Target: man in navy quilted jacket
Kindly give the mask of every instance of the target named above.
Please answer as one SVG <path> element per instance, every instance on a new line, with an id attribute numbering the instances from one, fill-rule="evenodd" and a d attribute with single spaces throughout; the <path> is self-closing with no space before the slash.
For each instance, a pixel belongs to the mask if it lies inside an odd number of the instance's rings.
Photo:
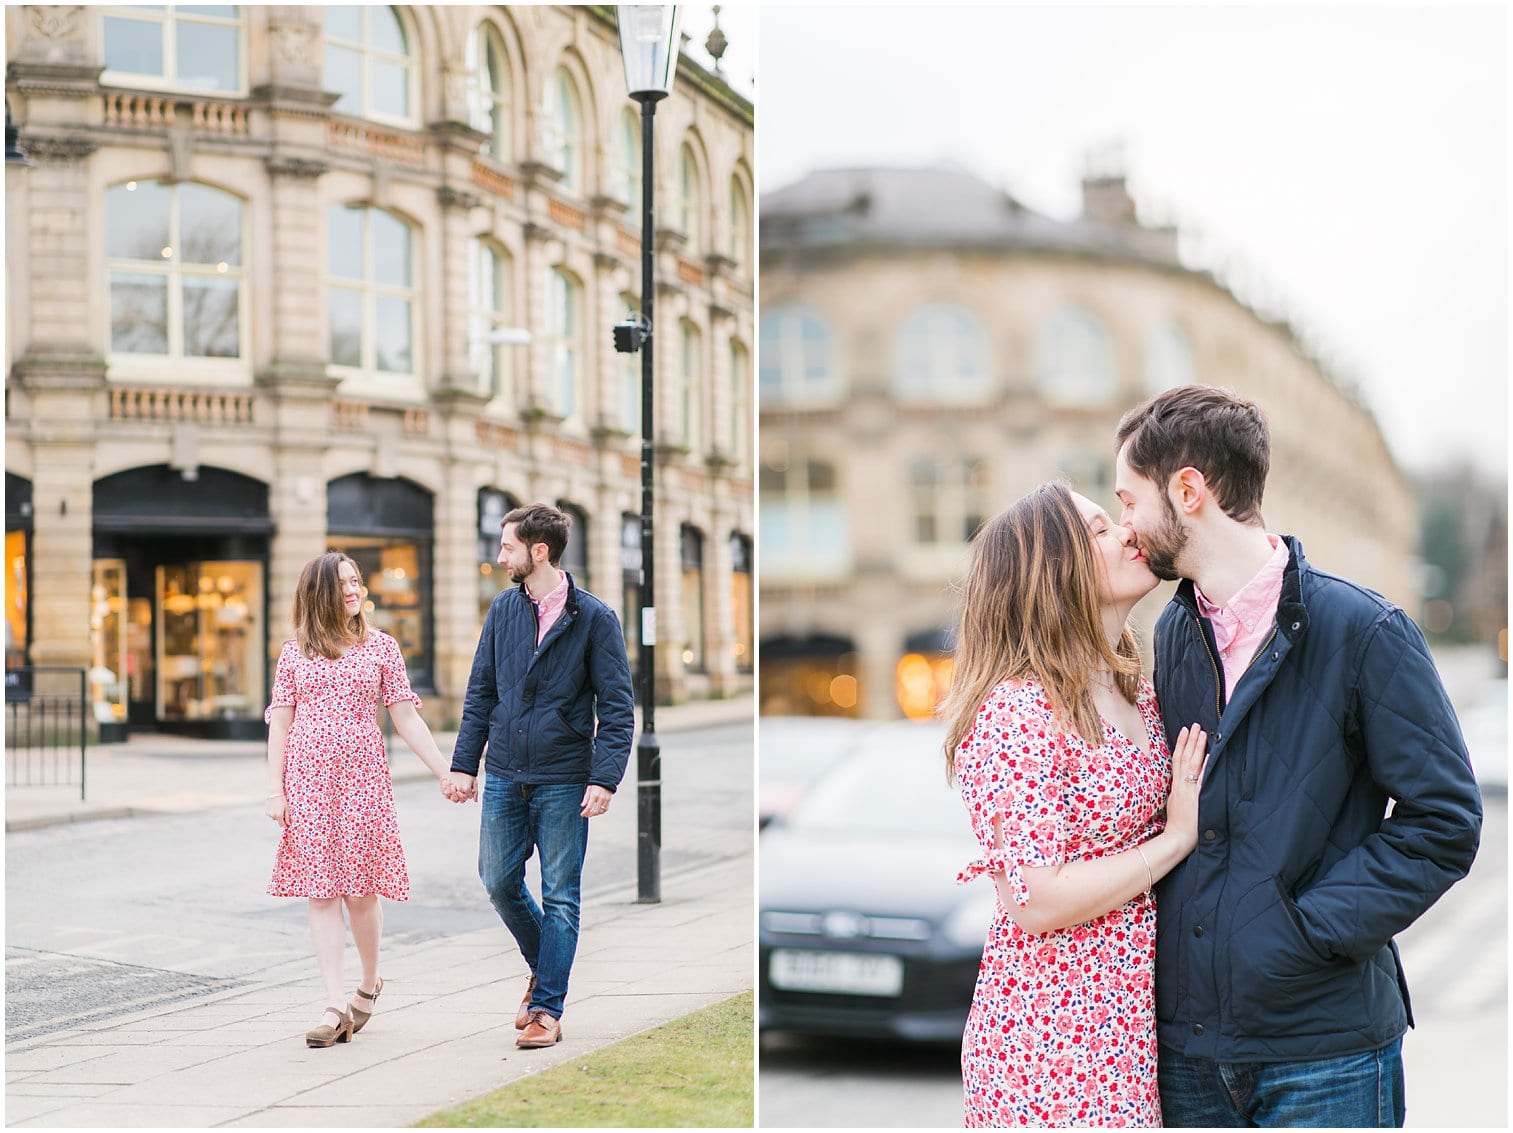
<path id="1" fill-rule="evenodd" d="M 1116 494 L 1153 572 L 1181 583 L 1155 630 L 1155 684 L 1170 743 L 1182 725 L 1196 723 L 1210 734 L 1195 851 L 1159 883 L 1156 995 L 1161 1103 L 1166 1125 L 1195 1127 L 1396 1127 L 1405 1120 L 1400 1039 L 1412 1020 L 1407 986 L 1394 939 L 1471 867 L 1480 837 L 1481 802 L 1461 733 L 1420 630 L 1402 610 L 1370 590 L 1311 566 L 1298 539 L 1267 532 L 1260 510 L 1270 457 L 1268 426 L 1258 407 L 1225 390 L 1191 385 L 1166 391 L 1127 414 L 1117 429 Z"/>
<path id="2" fill-rule="evenodd" d="M 582 589 L 558 566 L 569 536 L 570 517 L 555 507 L 540 503 L 512 510 L 502 519 L 499 557 L 516 586 L 497 595 L 487 613 L 471 672 L 450 771 L 462 797 L 476 790 L 475 777 L 487 745 L 478 870 L 493 905 L 515 939 L 532 973 L 515 1021 L 521 1049 L 552 1046 L 563 1037 L 560 1022 L 579 933 L 581 876 L 591 818 L 605 813 L 627 767 L 634 729 L 632 682 L 620 624 L 612 608 Z M 539 906 L 525 885 L 525 866 L 534 851 L 540 854 L 542 900 Z"/>

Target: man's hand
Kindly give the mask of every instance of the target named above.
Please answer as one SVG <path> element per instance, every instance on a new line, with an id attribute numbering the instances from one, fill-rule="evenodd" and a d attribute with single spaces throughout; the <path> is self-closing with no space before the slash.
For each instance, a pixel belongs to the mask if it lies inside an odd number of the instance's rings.
<path id="1" fill-rule="evenodd" d="M 441 791 L 451 802 L 462 803 L 477 798 L 476 777 L 460 772 L 450 771 L 441 777 Z"/>
<path id="2" fill-rule="evenodd" d="M 590 818 L 606 813 L 613 793 L 598 785 L 588 785 L 582 801 L 581 817 Z"/>

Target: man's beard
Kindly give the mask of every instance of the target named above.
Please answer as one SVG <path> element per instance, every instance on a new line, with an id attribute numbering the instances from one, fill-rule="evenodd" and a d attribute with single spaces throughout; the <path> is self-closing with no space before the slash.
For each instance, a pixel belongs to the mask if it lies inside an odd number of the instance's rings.
<path id="1" fill-rule="evenodd" d="M 535 561 L 531 560 L 523 569 L 512 566 L 508 566 L 508 573 L 513 583 L 517 585 L 524 583 L 533 573 L 536 565 Z"/>
<path id="2" fill-rule="evenodd" d="M 1184 577 L 1176 565 L 1176 560 L 1186 548 L 1190 533 L 1181 523 L 1176 511 L 1169 498 L 1162 496 L 1166 514 L 1166 521 L 1160 528 L 1143 534 L 1140 544 L 1147 566 L 1156 577 L 1166 581 L 1174 581 Z"/>

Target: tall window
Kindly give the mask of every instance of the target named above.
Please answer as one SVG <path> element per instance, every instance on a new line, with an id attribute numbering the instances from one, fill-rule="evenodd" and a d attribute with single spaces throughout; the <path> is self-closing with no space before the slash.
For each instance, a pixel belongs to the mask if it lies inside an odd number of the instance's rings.
<path id="1" fill-rule="evenodd" d="M 753 671 L 754 651 L 754 601 L 752 543 L 749 538 L 738 533 L 732 533 L 730 537 L 732 568 L 731 600 L 732 606 L 732 649 L 736 671 L 741 672 Z"/>
<path id="2" fill-rule="evenodd" d="M 515 393 L 512 378 L 513 346 L 491 340 L 495 333 L 510 325 L 510 288 L 511 266 L 508 254 L 490 241 L 476 237 L 469 242 L 470 315 L 469 332 L 472 366 L 479 379 L 479 393 L 492 398 L 506 398 L 513 404 Z"/>
<path id="3" fill-rule="evenodd" d="M 583 360 L 580 338 L 583 319 L 583 290 L 577 279 L 562 268 L 553 268 L 549 278 L 549 330 L 552 346 L 552 382 L 553 412 L 564 419 L 580 416 Z"/>
<path id="4" fill-rule="evenodd" d="M 705 635 L 703 589 L 703 535 L 697 528 L 685 524 L 680 527 L 681 591 L 683 622 L 685 636 L 681 651 L 681 659 L 686 670 L 701 671 L 705 670 Z"/>
<path id="5" fill-rule="evenodd" d="M 328 208 L 328 247 L 330 344 L 332 365 L 366 371 L 405 375 L 415 373 L 413 257 L 411 230 L 403 221 L 379 209 L 337 204 Z"/>
<path id="6" fill-rule="evenodd" d="M 1059 401 L 1096 404 L 1108 401 L 1116 392 L 1113 349 L 1109 334 L 1097 316 L 1078 308 L 1067 308 L 1054 315 L 1046 326 L 1041 338 L 1040 353 L 1040 389 L 1045 396 Z"/>
<path id="7" fill-rule="evenodd" d="M 760 317 L 760 393 L 763 404 L 798 404 L 835 400 L 842 392 L 835 336 L 825 321 L 811 308 L 796 303 L 768 308 Z"/>
<path id="8" fill-rule="evenodd" d="M 573 522 L 567 533 L 567 546 L 562 549 L 561 568 L 573 576 L 573 580 L 586 591 L 594 588 L 589 584 L 588 569 L 588 513 L 576 504 L 571 504 L 564 500 L 558 500 L 557 504 Z"/>
<path id="9" fill-rule="evenodd" d="M 691 146 L 685 142 L 680 151 L 679 178 L 679 227 L 687 238 L 690 251 L 701 251 L 704 246 L 702 224 L 703 204 L 698 165 Z"/>
<path id="10" fill-rule="evenodd" d="M 479 565 L 478 592 L 478 613 L 480 625 L 494 599 L 499 592 L 511 585 L 507 569 L 498 562 L 502 517 L 519 505 L 518 499 L 507 493 L 486 486 L 478 491 L 478 539 L 477 554 Z"/>
<path id="11" fill-rule="evenodd" d="M 1145 380 L 1147 392 L 1152 395 L 1177 386 L 1194 384 L 1197 380 L 1191 343 L 1182 328 L 1170 320 L 1155 330 L 1146 341 Z"/>
<path id="12" fill-rule="evenodd" d="M 624 110 L 619 117 L 618 144 L 618 156 L 620 180 L 620 191 L 628 207 L 628 214 L 639 228 L 642 208 L 641 188 L 643 157 L 640 119 L 634 111 Z"/>
<path id="13" fill-rule="evenodd" d="M 468 43 L 467 65 L 474 84 L 472 114 L 474 127 L 490 136 L 486 151 L 489 156 L 502 161 L 509 160 L 513 155 L 510 109 L 511 80 L 507 55 L 498 31 L 486 23 L 480 23 Z"/>
<path id="14" fill-rule="evenodd" d="M 396 9 L 385 6 L 335 6 L 325 7 L 324 86 L 341 94 L 332 110 L 361 117 L 393 120 L 408 126 L 414 123 L 412 90 L 415 72 L 408 39 Z"/>
<path id="15" fill-rule="evenodd" d="M 638 353 L 625 354 L 616 352 L 615 356 L 618 368 L 618 407 L 621 426 L 630 435 L 640 437 L 642 430 L 642 355 Z M 619 298 L 626 318 L 637 316 L 641 310 L 638 296 L 623 292 Z"/>
<path id="16" fill-rule="evenodd" d="M 162 5 L 129 5 L 101 8 L 105 71 L 101 81 L 108 83 L 236 94 L 247 90 L 242 59 L 242 16 L 238 6 Z"/>
<path id="17" fill-rule="evenodd" d="M 552 127 L 552 143 L 551 148 L 553 163 L 562 174 L 560 186 L 570 192 L 582 193 L 585 179 L 584 163 L 585 157 L 584 120 L 581 103 L 576 84 L 566 68 L 557 67 L 547 87 L 548 112 Z"/>
<path id="18" fill-rule="evenodd" d="M 896 346 L 895 367 L 895 390 L 901 397 L 931 401 L 981 398 L 988 392 L 989 378 L 987 338 L 981 323 L 972 313 L 957 304 L 940 302 L 925 304 L 909 316 L 901 326 Z"/>
<path id="19" fill-rule="evenodd" d="M 681 384 L 679 402 L 679 438 L 682 445 L 691 451 L 698 451 L 702 445 L 702 431 L 700 427 L 702 414 L 702 334 L 693 323 L 683 319 L 680 323 L 680 362 Z"/>
<path id="20" fill-rule="evenodd" d="M 940 459 L 925 457 L 914 460 L 910 467 L 910 485 L 913 519 L 912 530 L 913 542 L 919 545 L 957 546 L 967 544 L 985 518 L 988 489 L 988 467 L 986 461 L 970 458 Z"/>
<path id="21" fill-rule="evenodd" d="M 732 176 L 729 189 L 729 208 L 730 216 L 728 256 L 740 267 L 748 266 L 750 257 L 751 232 L 750 211 L 746 191 L 739 177 Z"/>
<path id="22" fill-rule="evenodd" d="M 728 440 L 729 453 L 736 461 L 743 461 L 749 451 L 751 424 L 750 360 L 748 350 L 738 341 L 732 338 L 729 343 L 730 397 L 730 432 Z"/>
<path id="23" fill-rule="evenodd" d="M 152 355 L 185 359 L 237 358 L 242 355 L 245 266 L 243 260 L 243 205 L 237 198 L 210 187 L 188 182 L 130 181 L 107 190 L 107 248 L 111 315 L 110 351 L 115 354 Z"/>
<path id="24" fill-rule="evenodd" d="M 764 571 L 772 567 L 774 574 L 841 572 L 850 567 L 849 520 L 839 495 L 835 464 L 798 457 L 783 451 L 765 456 L 760 471 L 760 541 L 763 549 Z"/>

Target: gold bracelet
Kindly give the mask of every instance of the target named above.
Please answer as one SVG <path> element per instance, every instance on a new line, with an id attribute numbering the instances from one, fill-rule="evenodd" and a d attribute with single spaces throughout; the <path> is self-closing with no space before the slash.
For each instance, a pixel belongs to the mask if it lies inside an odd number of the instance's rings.
<path id="1" fill-rule="evenodd" d="M 266 797 L 269 799 L 276 798 L 285 797 L 285 793 L 281 791 L 276 793 L 270 794 Z"/>
<path id="2" fill-rule="evenodd" d="M 1148 884 L 1146 892 L 1152 892 L 1154 883 L 1153 873 L 1148 859 L 1144 853 L 1142 846 L 1138 845 L 1135 848 L 1146 868 L 1148 877 Z"/>

